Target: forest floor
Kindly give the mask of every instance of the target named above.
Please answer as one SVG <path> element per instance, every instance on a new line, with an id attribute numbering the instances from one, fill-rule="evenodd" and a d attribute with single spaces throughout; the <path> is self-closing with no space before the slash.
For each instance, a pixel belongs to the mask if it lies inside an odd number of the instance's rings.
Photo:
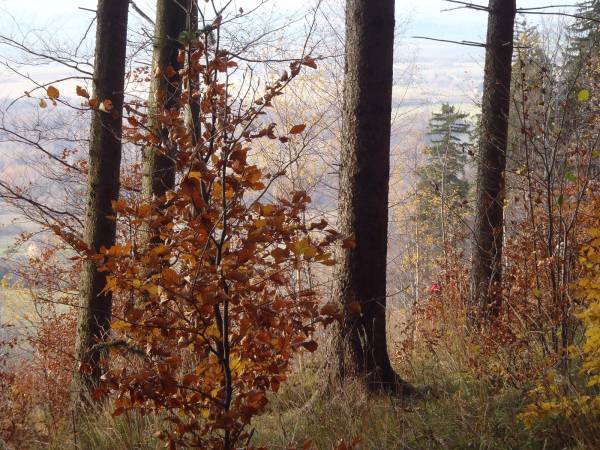
<path id="1" fill-rule="evenodd" d="M 465 372 L 452 373 L 444 370 L 438 361 L 430 360 L 431 365 L 421 365 L 419 377 L 412 380 L 424 393 L 418 398 L 398 398 L 369 395 L 360 385 L 348 385 L 332 392 L 320 387 L 323 377 L 310 369 L 294 374 L 278 395 L 273 398 L 268 414 L 257 420 L 255 443 L 272 448 L 286 448 L 291 443 L 309 439 L 319 449 L 331 449 L 340 438 L 350 443 L 356 437 L 360 442 L 360 449 L 571 449 L 587 448 L 574 439 L 557 423 L 530 429 L 526 428 L 517 417 L 530 401 L 526 390 L 497 384 L 492 378 L 475 379 Z"/>
<path id="2" fill-rule="evenodd" d="M 395 367 L 403 377 L 419 389 L 420 395 L 412 399 L 370 394 L 358 383 L 349 382 L 343 386 L 331 386 L 328 382 L 326 350 L 321 348 L 315 354 L 303 356 L 277 394 L 272 395 L 265 414 L 253 420 L 251 446 L 272 449 L 302 448 L 305 442 L 310 441 L 313 448 L 327 450 L 334 449 L 342 438 L 347 443 L 355 440 L 361 443 L 357 448 L 366 450 L 423 449 L 600 449 L 600 421 L 584 424 L 557 417 L 542 421 L 527 429 L 518 416 L 531 401 L 529 393 L 535 384 L 527 380 L 512 384 L 492 371 L 476 372 L 471 364 L 475 359 L 483 360 L 475 348 L 459 337 L 436 347 L 413 349 L 404 354 L 400 349 L 393 350 Z M 84 426 L 75 433 L 70 423 L 39 433 L 48 435 L 50 443 L 29 442 L 24 448 L 60 450 L 70 448 L 89 450 L 139 450 L 162 449 L 165 445 L 153 436 L 163 425 L 158 418 L 129 413 L 113 418 L 110 404 L 90 415 Z M 3 289 L 1 293 L 3 314 L 15 314 L 15 305 L 23 306 L 26 291 Z M 400 341 L 399 326 L 390 333 Z M 394 316 L 394 323 L 402 324 L 402 316 Z M 41 428 L 45 413 L 39 410 Z M 522 369 L 518 366 L 511 369 L 517 373 Z M 573 379 L 579 371 L 572 368 Z"/>
<path id="3" fill-rule="evenodd" d="M 599 448 L 578 442 L 569 424 L 558 419 L 527 429 L 517 417 L 529 401 L 527 390 L 499 384 L 492 378 L 475 378 L 440 359 L 428 358 L 418 368 L 418 378 L 411 380 L 424 391 L 420 398 L 398 398 L 370 395 L 356 383 L 337 388 L 327 387 L 322 364 L 308 361 L 303 368 L 295 372 L 270 401 L 267 413 L 252 422 L 253 434 L 250 445 L 256 448 L 280 449 L 301 448 L 306 441 L 311 441 L 313 448 L 328 450 L 334 448 L 342 438 L 347 444 L 355 439 L 360 442 L 358 449 L 386 450 L 401 449 L 573 449 Z M 77 436 L 78 448 L 99 450 L 120 449 L 163 449 L 165 445 L 151 437 L 160 426 L 156 418 L 125 415 L 114 419 L 108 410 L 102 412 Z M 74 436 L 67 430 L 56 436 L 52 449 L 72 448 Z M 594 423 L 586 432 L 598 434 L 598 426 Z"/>
<path id="4" fill-rule="evenodd" d="M 35 306 L 31 300 L 31 296 L 28 290 L 5 286 L 0 286 L 0 319 L 3 324 L 11 324 L 8 328 L 0 327 L 0 333 L 4 332 L 7 335 L 0 335 L 0 339 L 5 340 L 12 335 L 26 333 L 32 321 L 36 321 L 37 316 Z"/>

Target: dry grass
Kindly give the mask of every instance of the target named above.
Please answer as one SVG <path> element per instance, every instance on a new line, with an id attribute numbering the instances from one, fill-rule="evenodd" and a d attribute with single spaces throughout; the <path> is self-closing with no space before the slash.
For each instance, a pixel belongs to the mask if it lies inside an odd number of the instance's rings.
<path id="1" fill-rule="evenodd" d="M 430 373 L 430 394 L 420 399 L 401 399 L 384 396 L 370 397 L 357 382 L 331 389 L 324 388 L 322 373 L 310 364 L 301 371 L 293 374 L 278 394 L 272 396 L 268 412 L 253 422 L 254 433 L 251 445 L 273 449 L 286 449 L 310 440 L 315 448 L 329 450 L 341 438 L 349 441 L 356 437 L 361 439 L 360 448 L 377 450 L 398 449 L 573 449 L 595 448 L 580 443 L 569 433 L 568 424 L 557 421 L 541 425 L 534 429 L 527 429 L 515 418 L 527 401 L 525 393 L 516 389 L 498 386 L 489 380 L 473 378 L 465 374 L 457 376 L 425 368 L 423 373 Z M 153 434 L 163 426 L 157 418 L 132 414 L 114 418 L 110 413 L 110 408 L 104 408 L 85 419 L 75 435 L 71 426 L 66 426 L 55 435 L 49 445 L 33 445 L 29 448 L 100 450 L 155 450 L 165 445 L 154 438 Z"/>
<path id="2" fill-rule="evenodd" d="M 438 448 L 459 449 L 542 448 L 543 444 L 519 424 L 515 417 L 522 405 L 522 394 L 512 391 L 495 392 L 485 382 L 467 379 L 456 381 L 437 379 L 433 389 L 422 399 L 398 399 L 385 396 L 376 397 L 370 396 L 357 384 L 351 384 L 328 391 L 319 389 L 318 377 L 308 369 L 293 375 L 281 393 L 273 398 L 269 413 L 256 421 L 256 444 L 274 448 L 288 448 L 309 438 L 318 449 L 330 449 L 338 439 L 343 438 L 348 441 L 357 436 L 361 438 L 361 449 L 427 449 Z"/>
<path id="3" fill-rule="evenodd" d="M 558 417 L 541 422 L 531 429 L 526 429 L 517 417 L 529 401 L 528 392 L 532 383 L 514 384 L 496 375 L 474 372 L 468 362 L 481 356 L 461 335 L 453 334 L 434 348 L 413 348 L 407 359 L 394 361 L 404 376 L 422 389 L 422 398 L 408 399 L 369 395 L 358 383 L 350 382 L 343 386 L 329 387 L 323 354 L 303 359 L 302 367 L 295 371 L 277 394 L 271 396 L 267 413 L 254 420 L 252 446 L 273 449 L 287 449 L 311 440 L 313 448 L 329 450 L 342 438 L 348 442 L 358 436 L 361 440 L 360 448 L 377 450 L 396 449 L 595 449 L 600 441 L 600 430 L 595 419 L 577 423 Z M 165 425 L 156 418 L 131 413 L 115 418 L 108 406 L 85 418 L 75 434 L 72 424 L 66 424 L 54 434 L 50 444 L 34 445 L 28 448 L 102 450 L 153 450 L 165 447 L 152 436 Z M 516 372 L 520 369 L 513 366 L 512 371 Z"/>

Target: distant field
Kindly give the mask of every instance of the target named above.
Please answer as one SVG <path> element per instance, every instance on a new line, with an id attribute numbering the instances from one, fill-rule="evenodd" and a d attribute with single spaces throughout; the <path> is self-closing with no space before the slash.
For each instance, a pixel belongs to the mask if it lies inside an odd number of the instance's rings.
<path id="1" fill-rule="evenodd" d="M 31 326 L 39 320 L 35 307 L 31 299 L 30 292 L 27 290 L 8 287 L 0 287 L 0 325 L 11 325 L 4 333 L 0 328 L 0 338 L 5 338 L 16 333 L 26 333 Z"/>

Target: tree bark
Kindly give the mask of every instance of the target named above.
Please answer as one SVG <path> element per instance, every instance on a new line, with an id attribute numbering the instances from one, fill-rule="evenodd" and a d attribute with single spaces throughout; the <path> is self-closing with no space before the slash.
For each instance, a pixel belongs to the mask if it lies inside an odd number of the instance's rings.
<path id="1" fill-rule="evenodd" d="M 391 365 L 387 350 L 386 315 L 386 285 L 390 141 L 393 73 L 394 17 L 394 0 L 346 0 L 346 53 L 339 195 L 339 228 L 342 233 L 354 236 L 356 246 L 342 250 L 335 279 L 334 295 L 343 310 L 344 317 L 336 343 L 339 375 L 343 378 L 355 376 L 364 379 L 369 390 L 378 390 L 397 387 L 399 380 Z M 354 301 L 361 305 L 359 314 Z"/>
<path id="2" fill-rule="evenodd" d="M 513 44 L 516 0 L 490 0 L 487 38 L 479 160 L 478 165 L 475 228 L 471 276 L 471 306 L 473 310 L 472 322 L 479 324 L 482 319 L 492 317 L 497 314 L 501 305 L 501 290 L 503 233 L 504 220 L 503 213 L 505 194 L 505 176 Z"/>
<path id="3" fill-rule="evenodd" d="M 113 216 L 112 202 L 119 197 L 123 101 L 127 36 L 128 2 L 121 0 L 98 0 L 96 42 L 93 85 L 95 98 L 102 102 L 106 100 L 112 101 L 113 108 L 105 112 L 98 109 L 92 112 L 89 155 L 89 166 L 84 239 L 91 251 L 96 252 L 114 245 L 116 237 L 116 223 Z M 79 366 L 74 373 L 74 394 L 76 404 L 87 401 L 91 392 L 97 387 L 103 370 L 102 366 L 103 352 L 99 346 L 109 334 L 112 308 L 112 294 L 103 291 L 106 285 L 106 274 L 98 271 L 98 261 L 90 258 L 85 264 L 82 275 L 82 285 L 76 347 L 76 356 Z"/>
<path id="4" fill-rule="evenodd" d="M 151 87 L 148 101 L 149 117 L 149 126 L 158 139 L 157 145 L 144 148 L 143 159 L 143 193 L 146 198 L 160 197 L 173 188 L 175 183 L 174 144 L 170 141 L 167 129 L 164 125 L 164 113 L 174 109 L 180 109 L 181 78 L 178 74 L 168 77 L 174 73 L 167 69 L 172 68 L 176 73 L 184 66 L 178 59 L 178 53 L 182 46 L 178 41 L 180 34 L 188 28 L 188 11 L 191 0 L 158 0 L 155 25 Z"/>
<path id="5" fill-rule="evenodd" d="M 175 159 L 177 150 L 175 142 L 170 139 L 167 122 L 173 118 L 177 118 L 182 107 L 181 102 L 182 78 L 180 72 L 184 65 L 178 55 L 183 46 L 179 40 L 183 31 L 190 30 L 189 19 L 192 15 L 192 8 L 197 11 L 193 0 L 157 0 L 154 36 L 151 81 L 148 102 L 149 128 L 157 139 L 155 144 L 144 147 L 142 157 L 142 193 L 144 198 L 149 201 L 163 197 L 167 191 L 175 189 Z M 153 217 L 143 223 L 141 238 L 141 248 L 148 249 L 162 243 L 158 230 L 153 229 Z M 153 270 L 144 270 L 144 276 L 149 277 L 159 268 Z M 134 301 L 128 303 L 128 307 L 134 306 Z M 161 213 L 162 208 L 157 208 Z"/>

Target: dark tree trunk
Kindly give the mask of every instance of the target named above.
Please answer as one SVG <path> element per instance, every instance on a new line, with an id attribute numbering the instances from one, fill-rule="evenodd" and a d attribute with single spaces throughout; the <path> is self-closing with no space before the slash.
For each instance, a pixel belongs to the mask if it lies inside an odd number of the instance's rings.
<path id="1" fill-rule="evenodd" d="M 167 68 L 171 68 L 177 73 L 184 65 L 178 61 L 178 53 L 182 46 L 178 40 L 182 32 L 188 28 L 189 0 L 158 0 L 155 27 L 152 72 L 152 79 L 148 103 L 150 119 L 149 125 L 158 139 L 157 145 L 145 147 L 143 157 L 143 193 L 146 198 L 161 197 L 167 191 L 173 189 L 175 184 L 174 145 L 169 139 L 167 128 L 164 126 L 163 113 L 172 109 L 180 109 L 181 78 L 179 75 L 171 76 L 172 72 Z"/>
<path id="2" fill-rule="evenodd" d="M 90 137 L 88 186 L 84 236 L 85 242 L 92 251 L 99 252 L 102 247 L 109 248 L 115 244 L 116 224 L 113 219 L 112 200 L 118 200 L 121 156 L 122 118 L 127 37 L 128 2 L 120 0 L 99 0 L 97 8 L 97 24 L 93 87 L 95 97 L 101 101 L 112 100 L 113 109 L 107 112 L 97 110 L 92 113 Z M 76 402 L 85 401 L 98 384 L 103 369 L 101 363 L 103 353 L 97 344 L 105 340 L 110 330 L 112 295 L 102 292 L 106 284 L 106 274 L 97 270 L 98 263 L 94 260 L 87 260 L 83 271 L 79 318 L 77 333 L 76 356 L 79 365 L 74 376 L 74 393 Z"/>
<path id="3" fill-rule="evenodd" d="M 505 174 L 513 45 L 514 25 L 516 10 L 516 0 L 490 0 L 487 39 L 479 159 L 478 166 L 475 229 L 471 278 L 471 306 L 474 310 L 474 322 L 479 323 L 483 318 L 492 317 L 497 314 L 501 304 L 500 284 L 502 272 L 503 214 L 505 194 Z"/>
<path id="4" fill-rule="evenodd" d="M 344 249 L 340 256 L 335 282 L 334 294 L 343 309 L 344 317 L 337 343 L 338 368 L 340 377 L 357 376 L 364 379 L 371 390 L 395 388 L 399 380 L 392 368 L 387 350 L 386 321 L 386 285 L 389 170 L 393 71 L 394 19 L 394 0 L 346 0 L 346 58 L 339 195 L 339 227 L 341 232 L 355 237 L 355 248 Z M 352 305 L 354 301 L 360 304 L 361 313 Z"/>

